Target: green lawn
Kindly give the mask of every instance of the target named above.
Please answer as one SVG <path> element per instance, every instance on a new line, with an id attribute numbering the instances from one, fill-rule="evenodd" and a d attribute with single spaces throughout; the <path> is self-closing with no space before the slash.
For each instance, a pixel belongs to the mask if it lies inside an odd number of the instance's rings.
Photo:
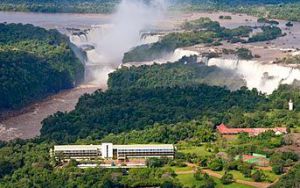
<path id="1" fill-rule="evenodd" d="M 170 166 L 166 166 L 163 168 L 170 168 L 176 172 L 181 172 L 192 171 L 193 169 L 193 168 L 188 166 L 186 167 L 182 167 Z"/>
<path id="2" fill-rule="evenodd" d="M 244 180 L 247 181 L 253 181 L 253 179 L 244 177 L 244 175 L 240 172 L 235 170 L 231 170 L 230 172 L 234 177 L 234 179 Z M 225 171 L 214 171 L 217 173 L 223 175 L 225 174 Z"/>
<path id="3" fill-rule="evenodd" d="M 273 182 L 279 178 L 281 176 L 277 175 L 271 171 L 263 171 L 267 176 L 269 180 Z"/>
<path id="4" fill-rule="evenodd" d="M 177 177 L 182 184 L 186 187 L 191 187 L 196 186 L 202 183 L 200 182 L 202 181 L 197 181 L 193 176 L 193 174 L 181 174 L 183 175 L 178 175 Z M 248 186 L 236 183 L 233 183 L 229 185 L 223 185 L 218 178 L 213 178 L 217 184 L 216 188 L 253 188 L 250 186 Z"/>
<path id="5" fill-rule="evenodd" d="M 231 170 L 230 172 L 234 177 L 234 179 L 236 179 L 248 181 L 255 181 L 251 178 L 248 178 L 244 177 L 244 175 L 240 172 L 235 170 Z M 270 171 L 263 171 L 267 176 L 269 180 L 273 181 L 272 182 L 276 180 L 279 176 Z M 216 170 L 216 173 L 218 173 L 222 175 L 224 175 L 225 171 L 221 171 L 217 172 Z"/>
<path id="6" fill-rule="evenodd" d="M 293 133 L 300 133 L 300 126 L 298 126 L 296 127 L 291 129 Z"/>
<path id="7" fill-rule="evenodd" d="M 194 177 L 193 174 L 180 174 L 182 175 L 177 175 L 177 178 L 182 184 L 183 185 L 187 187 L 190 187 L 198 185 L 202 182 L 201 181 L 197 181 Z"/>
<path id="8" fill-rule="evenodd" d="M 185 147 L 181 147 L 181 148 L 179 147 L 178 151 L 184 153 L 195 154 L 204 156 L 211 155 L 213 154 L 209 152 L 205 149 L 205 146 L 187 146 Z"/>

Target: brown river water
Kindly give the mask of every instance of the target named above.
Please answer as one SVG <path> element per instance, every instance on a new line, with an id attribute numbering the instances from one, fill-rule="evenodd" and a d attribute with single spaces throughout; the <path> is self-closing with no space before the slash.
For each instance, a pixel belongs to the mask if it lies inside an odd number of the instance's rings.
<path id="1" fill-rule="evenodd" d="M 57 94 L 35 103 L 19 111 L 14 115 L 0 122 L 0 140 L 4 140 L 6 141 L 18 138 L 26 139 L 35 137 L 40 134 L 41 124 L 41 120 L 58 111 L 64 112 L 73 110 L 80 96 L 86 93 L 91 93 L 98 89 L 105 89 L 107 85 L 92 85 L 84 84 L 73 89 L 63 91 Z M 49 29 L 54 28 L 64 33 L 66 28 L 89 28 L 93 25 L 106 24 L 110 22 L 111 15 L 93 14 L 54 14 L 32 13 L 0 12 L 0 22 L 31 24 Z M 219 21 L 223 26 L 233 28 L 242 25 L 250 25 L 252 26 L 256 24 L 256 18 L 251 16 L 243 15 L 235 15 L 228 13 L 218 12 L 220 13 L 171 13 L 167 15 L 165 19 L 160 21 L 157 28 L 164 29 L 172 29 L 177 27 L 185 21 L 196 19 L 200 17 L 210 17 L 211 19 Z M 287 31 L 288 35 L 279 39 L 272 41 L 272 45 L 277 48 L 289 48 L 296 47 L 300 48 L 300 24 L 296 23 L 293 28 Z M 218 20 L 219 15 L 231 15 L 233 19 L 231 20 Z M 282 29 L 286 30 L 284 27 L 285 21 L 280 21 Z M 265 43 L 255 45 L 265 45 Z"/>

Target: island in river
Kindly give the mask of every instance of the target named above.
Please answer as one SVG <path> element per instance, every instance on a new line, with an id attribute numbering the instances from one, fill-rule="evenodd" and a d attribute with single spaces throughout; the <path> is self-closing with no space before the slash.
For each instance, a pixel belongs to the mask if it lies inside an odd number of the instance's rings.
<path id="1" fill-rule="evenodd" d="M 69 111 L 74 109 L 79 97 L 85 93 L 91 93 L 98 89 L 106 89 L 106 80 L 102 80 L 102 82 L 86 82 L 76 88 L 61 92 L 57 94 L 13 113 L 13 115 L 8 115 L 5 119 L 0 122 L 0 140 L 11 140 L 17 138 L 32 138 L 39 135 L 42 120 L 52 114 L 58 111 Z M 82 30 L 92 30 L 95 25 L 108 25 L 111 21 L 111 15 L 93 14 L 54 14 L 32 13 L 4 12 L 0 12 L 0 22 L 31 24 L 49 29 L 54 28 L 67 35 L 72 37 L 73 33 L 69 31 L 70 28 Z M 169 13 L 164 19 L 160 20 L 158 24 L 154 26 L 157 30 L 164 30 L 168 32 L 171 32 L 179 27 L 183 23 L 186 21 L 194 20 L 200 17 L 208 17 L 214 20 L 218 20 L 222 26 L 232 28 L 244 25 L 249 25 L 254 26 L 257 22 L 257 18 L 252 16 L 222 12 L 216 13 Z M 249 47 L 259 52 L 264 52 L 265 56 L 261 56 L 266 62 L 285 55 L 280 49 L 283 48 L 291 48 L 295 49 L 300 47 L 299 44 L 298 39 L 300 39 L 300 24 L 295 22 L 293 27 L 285 31 L 287 35 L 273 41 L 269 44 L 263 43 L 256 43 Z M 219 15 L 229 15 L 233 18 L 230 20 L 219 19 Z M 194 46 L 186 49 L 201 52 L 200 47 Z M 104 65 L 97 61 L 97 69 L 102 70 Z M 95 43 L 96 38 L 90 37 L 88 42 L 91 44 Z M 283 28 L 286 21 L 280 21 L 280 26 Z M 114 66 L 109 70 L 110 72 L 118 67 Z M 86 70 L 89 64 L 87 59 L 86 66 Z M 269 48 L 264 48 L 265 44 L 269 46 Z"/>

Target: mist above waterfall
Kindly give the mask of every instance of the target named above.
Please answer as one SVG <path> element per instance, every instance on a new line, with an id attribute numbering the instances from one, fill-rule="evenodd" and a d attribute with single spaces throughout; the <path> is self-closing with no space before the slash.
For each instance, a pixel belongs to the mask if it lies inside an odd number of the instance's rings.
<path id="1" fill-rule="evenodd" d="M 124 53 L 141 43 L 141 32 L 150 28 L 155 28 L 155 26 L 163 17 L 168 5 L 167 0 L 153 0 L 149 1 L 139 0 L 122 0 L 117 9 L 116 13 L 112 15 L 109 24 L 94 27 L 87 35 L 85 43 L 91 44 L 96 48 L 87 52 L 87 57 L 88 61 L 86 63 L 86 80 L 89 81 L 97 85 L 106 86 L 106 82 L 108 78 L 108 74 L 116 69 L 121 64 Z"/>
<path id="2" fill-rule="evenodd" d="M 124 53 L 131 49 L 133 47 L 139 44 L 141 35 L 140 36 L 141 31 L 146 29 L 156 24 L 163 16 L 163 14 L 166 9 L 167 5 L 166 1 L 162 0 L 153 0 L 146 3 L 142 0 L 123 0 L 119 5 L 117 11 L 113 16 L 111 20 L 112 25 L 108 32 L 104 34 L 100 40 L 96 41 L 96 52 L 102 56 L 103 60 L 111 64 L 118 65 L 120 64 Z"/>

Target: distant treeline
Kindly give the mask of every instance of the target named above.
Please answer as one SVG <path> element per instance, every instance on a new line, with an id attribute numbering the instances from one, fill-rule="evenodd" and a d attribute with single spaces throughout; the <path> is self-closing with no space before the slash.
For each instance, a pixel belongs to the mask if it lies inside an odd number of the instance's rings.
<path id="1" fill-rule="evenodd" d="M 227 0 L 184 0 L 185 1 L 180 1 L 179 6 L 174 6 L 173 9 L 179 9 L 187 11 L 226 11 L 238 13 L 244 13 L 256 16 L 277 19 L 281 19 L 293 21 L 300 21 L 300 0 L 239 0 L 235 1 Z"/>
<path id="2" fill-rule="evenodd" d="M 5 11 L 12 11 L 33 12 L 37 12 L 58 13 L 62 12 L 65 13 L 110 13 L 114 10 L 116 6 L 121 0 L 1 0 L 0 5 L 0 10 Z"/>
<path id="3" fill-rule="evenodd" d="M 68 45 L 70 40 L 55 30 L 46 30 L 32 25 L 12 24 L 0 24 L 0 106 L 0 110 L 19 108 L 32 102 L 48 95 L 48 94 L 57 92 L 60 90 L 72 87 L 83 78 L 84 67 L 79 61 Z"/>
<path id="4" fill-rule="evenodd" d="M 273 18 L 284 19 L 294 21 L 300 21 L 300 5 L 299 0 L 240 0 L 236 1 L 228 0 L 171 0 L 171 9 L 177 9 L 191 11 L 219 11 L 217 10 L 251 14 L 252 15 Z M 56 13 L 60 12 L 89 13 L 110 13 L 114 11 L 117 5 L 121 0 L 61 0 L 63 1 L 55 0 L 2 0 L 0 3 L 0 10 L 5 11 L 41 12 Z M 148 0 L 140 0 L 146 2 Z"/>

